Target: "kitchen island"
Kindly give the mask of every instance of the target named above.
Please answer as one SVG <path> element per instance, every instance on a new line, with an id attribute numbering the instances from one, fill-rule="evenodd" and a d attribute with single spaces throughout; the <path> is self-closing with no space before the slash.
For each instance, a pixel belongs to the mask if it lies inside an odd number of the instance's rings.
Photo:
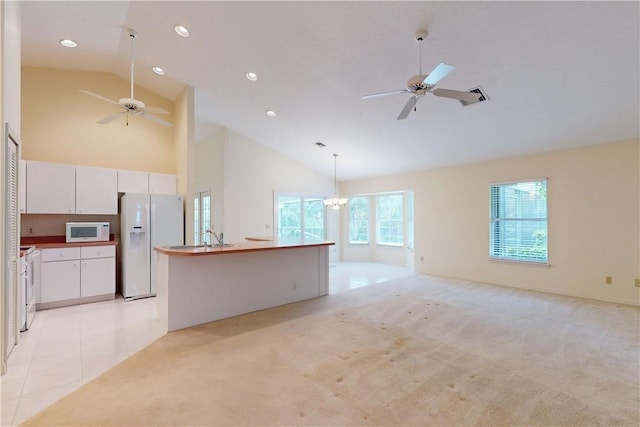
<path id="1" fill-rule="evenodd" d="M 335 242 L 302 239 L 288 240 L 277 239 L 269 241 L 249 241 L 221 247 L 156 247 L 157 258 L 157 303 L 159 320 L 166 331 L 172 331 L 221 319 L 329 294 L 328 293 L 328 247 Z"/>

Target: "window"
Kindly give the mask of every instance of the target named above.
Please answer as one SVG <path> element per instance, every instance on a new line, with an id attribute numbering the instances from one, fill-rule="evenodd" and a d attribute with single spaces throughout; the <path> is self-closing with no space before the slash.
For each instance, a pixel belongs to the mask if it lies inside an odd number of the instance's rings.
<path id="1" fill-rule="evenodd" d="M 402 194 L 390 194 L 386 195 L 379 195 L 377 198 L 377 243 L 383 245 L 394 245 L 398 246 L 403 244 L 403 199 Z"/>
<path id="2" fill-rule="evenodd" d="M 414 244 L 414 195 L 413 191 L 408 191 L 406 194 L 407 203 L 406 201 L 407 208 L 406 213 L 406 232 L 407 248 L 413 250 L 415 245 Z"/>
<path id="3" fill-rule="evenodd" d="M 490 258 L 496 259 L 542 263 L 548 263 L 547 244 L 547 181 L 543 180 L 491 185 Z"/>
<path id="4" fill-rule="evenodd" d="M 349 244 L 367 244 L 369 241 L 369 199 L 366 197 L 353 197 L 348 201 L 349 211 Z"/>
<path id="5" fill-rule="evenodd" d="M 201 244 L 210 244 L 211 235 L 204 232 L 211 229 L 211 196 L 209 191 L 195 193 L 194 199 L 194 244 L 198 245 Z"/>
<path id="6" fill-rule="evenodd" d="M 276 202 L 277 210 L 276 214 L 277 224 L 277 237 L 299 237 L 325 239 L 325 228 L 324 205 L 321 197 L 310 195 L 285 194 L 276 194 Z"/>

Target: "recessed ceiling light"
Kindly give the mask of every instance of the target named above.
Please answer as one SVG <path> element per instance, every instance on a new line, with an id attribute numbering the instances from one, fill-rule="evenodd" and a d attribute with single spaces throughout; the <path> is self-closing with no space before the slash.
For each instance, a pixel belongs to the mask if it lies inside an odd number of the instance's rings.
<path id="1" fill-rule="evenodd" d="M 155 73 L 162 76 L 163 75 L 165 75 L 165 71 L 160 67 L 156 66 L 155 65 L 152 69 Z"/>
<path id="2" fill-rule="evenodd" d="M 177 34 L 182 37 L 189 37 L 189 30 L 185 27 L 181 25 L 177 25 L 173 27 L 175 28 L 174 29 Z"/>
<path id="3" fill-rule="evenodd" d="M 277 115 L 275 111 L 271 110 L 267 110 L 266 113 L 267 116 L 271 117 L 275 117 Z"/>
<path id="4" fill-rule="evenodd" d="M 256 74 L 252 72 L 248 72 L 246 73 L 245 74 L 246 78 L 251 81 L 256 81 L 258 78 L 257 74 Z"/>
<path id="5" fill-rule="evenodd" d="M 62 46 L 70 48 L 74 48 L 78 46 L 78 44 L 74 41 L 70 39 L 63 39 L 58 42 L 62 45 Z"/>

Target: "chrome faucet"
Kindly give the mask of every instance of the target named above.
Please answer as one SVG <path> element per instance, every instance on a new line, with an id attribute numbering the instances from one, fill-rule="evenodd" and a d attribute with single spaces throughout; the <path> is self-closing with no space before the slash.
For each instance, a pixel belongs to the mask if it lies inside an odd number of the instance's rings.
<path id="1" fill-rule="evenodd" d="M 219 246 L 223 247 L 224 245 L 224 240 L 223 242 L 224 237 L 224 233 L 222 232 L 221 231 L 219 235 L 214 231 L 212 230 L 205 230 L 205 233 L 208 233 L 212 235 L 217 241 Z"/>

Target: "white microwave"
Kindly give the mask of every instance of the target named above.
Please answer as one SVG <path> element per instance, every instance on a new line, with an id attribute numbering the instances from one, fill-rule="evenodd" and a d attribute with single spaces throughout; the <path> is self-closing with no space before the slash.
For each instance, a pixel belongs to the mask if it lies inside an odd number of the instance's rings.
<path id="1" fill-rule="evenodd" d="M 66 222 L 66 243 L 80 242 L 103 241 L 109 241 L 110 230 L 110 226 L 109 222 Z"/>

